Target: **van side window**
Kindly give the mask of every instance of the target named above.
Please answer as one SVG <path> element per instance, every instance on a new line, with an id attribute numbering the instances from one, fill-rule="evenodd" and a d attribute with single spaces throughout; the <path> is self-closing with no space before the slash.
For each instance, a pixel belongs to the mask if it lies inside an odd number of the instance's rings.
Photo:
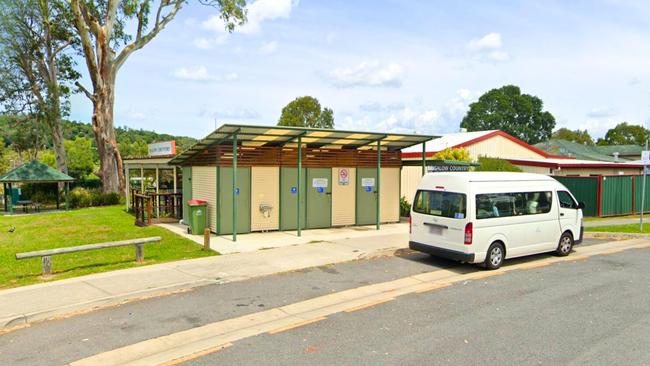
<path id="1" fill-rule="evenodd" d="M 567 191 L 558 191 L 558 196 L 560 203 L 560 207 L 565 208 L 573 208 L 577 207 L 577 204 L 572 197 Z"/>
<path id="2" fill-rule="evenodd" d="M 476 215 L 477 219 L 538 214 L 548 213 L 550 211 L 552 202 L 552 192 L 522 192 L 504 193 L 482 194 L 476 195 Z"/>
<path id="3" fill-rule="evenodd" d="M 419 190 L 416 195 L 413 206 L 413 211 L 417 213 L 449 218 L 462 219 L 466 218 L 466 194 L 442 191 L 437 191 Z"/>

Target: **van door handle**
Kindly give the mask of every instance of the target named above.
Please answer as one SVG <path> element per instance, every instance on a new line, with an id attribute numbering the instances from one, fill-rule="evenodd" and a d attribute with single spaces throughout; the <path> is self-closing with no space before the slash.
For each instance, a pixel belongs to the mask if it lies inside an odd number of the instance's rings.
<path id="1" fill-rule="evenodd" d="M 425 225 L 431 226 L 438 227 L 445 229 L 448 229 L 448 226 L 446 225 L 442 225 L 434 223 L 427 222 L 423 222 L 424 226 Z"/>
<path id="2" fill-rule="evenodd" d="M 566 215 L 564 213 L 560 213 L 561 218 L 562 217 Z"/>

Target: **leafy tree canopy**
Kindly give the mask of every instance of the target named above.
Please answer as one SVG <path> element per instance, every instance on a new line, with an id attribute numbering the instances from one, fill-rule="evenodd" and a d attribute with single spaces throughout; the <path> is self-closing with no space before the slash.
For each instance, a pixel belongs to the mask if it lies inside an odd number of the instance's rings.
<path id="1" fill-rule="evenodd" d="M 322 110 L 320 103 L 316 98 L 309 96 L 305 96 L 297 98 L 286 105 L 282 110 L 280 118 L 278 122 L 278 126 L 290 126 L 316 128 L 323 128 L 332 129 L 334 125 L 333 113 L 332 109 L 326 107 Z"/>
<path id="2" fill-rule="evenodd" d="M 443 150 L 436 153 L 432 158 L 434 160 L 447 160 L 467 162 L 471 162 L 471 158 L 469 152 L 466 148 L 447 148 Z"/>
<path id="3" fill-rule="evenodd" d="M 558 139 L 565 140 L 586 145 L 594 145 L 594 141 L 586 129 L 584 130 L 572 130 L 565 128 L 561 128 L 553 132 L 552 139 Z"/>
<path id="4" fill-rule="evenodd" d="M 478 160 L 479 166 L 474 169 L 475 171 L 494 172 L 521 172 L 522 170 L 518 167 L 510 163 L 509 161 L 501 159 L 482 156 L 480 156 Z"/>
<path id="5" fill-rule="evenodd" d="M 482 95 L 477 102 L 472 103 L 468 112 L 461 122 L 461 126 L 469 131 L 477 131 L 498 129 L 506 132 L 530 144 L 534 144 L 549 139 L 555 124 L 555 119 L 551 113 L 543 110 L 543 101 L 537 97 L 526 94 L 522 94 L 519 87 L 512 85 L 507 85 L 497 89 L 493 89 Z"/>
<path id="6" fill-rule="evenodd" d="M 629 124 L 624 122 L 607 131 L 605 137 L 598 140 L 597 145 L 636 145 L 640 146 L 645 144 L 646 140 L 650 137 L 650 132 L 642 126 Z"/>

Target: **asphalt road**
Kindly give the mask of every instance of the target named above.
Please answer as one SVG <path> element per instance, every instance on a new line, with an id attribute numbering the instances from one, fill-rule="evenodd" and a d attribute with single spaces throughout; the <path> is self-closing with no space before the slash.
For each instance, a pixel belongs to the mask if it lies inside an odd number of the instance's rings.
<path id="1" fill-rule="evenodd" d="M 0 365 L 43 365 L 62 364 L 155 337 L 250 313 L 304 300 L 329 293 L 399 278 L 440 268 L 447 268 L 459 264 L 412 252 L 404 256 L 380 258 L 315 268 L 240 282 L 202 287 L 189 292 L 141 301 L 65 319 L 45 322 L 0 336 Z M 238 344 L 231 349 L 194 361 L 200 363 L 211 364 L 211 357 L 235 357 L 224 362 L 249 362 L 235 352 L 242 345 Z M 286 354 L 282 351 L 278 358 L 263 357 L 261 363 L 276 361 L 280 363 L 302 362 L 298 359 L 285 358 Z M 240 343 L 254 342 L 255 347 L 265 347 L 264 337 L 257 337 Z M 290 351 L 291 347 L 286 344 L 279 344 L 270 348 Z M 326 324 L 333 324 L 340 316 L 334 316 L 327 320 Z M 281 337 L 296 334 L 292 331 L 277 335 Z M 526 259 L 531 261 L 548 256 L 543 255 Z M 436 321 L 427 316 L 417 321 Z M 440 304 L 453 306 L 454 302 L 448 303 L 441 300 Z M 349 359 L 341 358 L 341 362 L 346 363 Z M 342 315 L 343 322 L 350 318 Z M 339 333 L 335 326 L 331 331 Z M 591 241 L 584 244 L 592 244 L 598 241 Z M 444 292 L 433 292 L 429 296 Z"/>
<path id="2" fill-rule="evenodd" d="M 516 271 L 503 275 L 456 285 L 427 293 L 408 295 L 384 304 L 350 313 L 339 313 L 320 322 L 272 335 L 266 334 L 235 342 L 231 347 L 184 364 L 189 365 L 446 365 L 473 364 L 512 365 L 650 365 L 650 268 L 650 249 L 640 249 L 524 271 Z"/>

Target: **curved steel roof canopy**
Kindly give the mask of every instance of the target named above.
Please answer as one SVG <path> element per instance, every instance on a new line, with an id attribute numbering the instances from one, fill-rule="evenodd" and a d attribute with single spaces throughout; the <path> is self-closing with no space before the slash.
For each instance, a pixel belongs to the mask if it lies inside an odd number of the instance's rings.
<path id="1" fill-rule="evenodd" d="M 310 128 L 283 126 L 266 126 L 246 125 L 224 124 L 191 147 L 181 153 L 171 160 L 169 164 L 181 164 L 188 159 L 201 152 L 213 145 L 229 142 L 236 133 L 238 141 L 244 146 L 256 147 L 261 146 L 272 146 L 297 147 L 297 140 L 300 136 L 304 147 L 308 147 L 332 149 L 375 149 L 379 141 L 382 148 L 390 151 L 399 150 L 431 140 L 440 136 L 427 135 L 383 133 L 356 131 L 349 131 L 330 129 Z"/>

